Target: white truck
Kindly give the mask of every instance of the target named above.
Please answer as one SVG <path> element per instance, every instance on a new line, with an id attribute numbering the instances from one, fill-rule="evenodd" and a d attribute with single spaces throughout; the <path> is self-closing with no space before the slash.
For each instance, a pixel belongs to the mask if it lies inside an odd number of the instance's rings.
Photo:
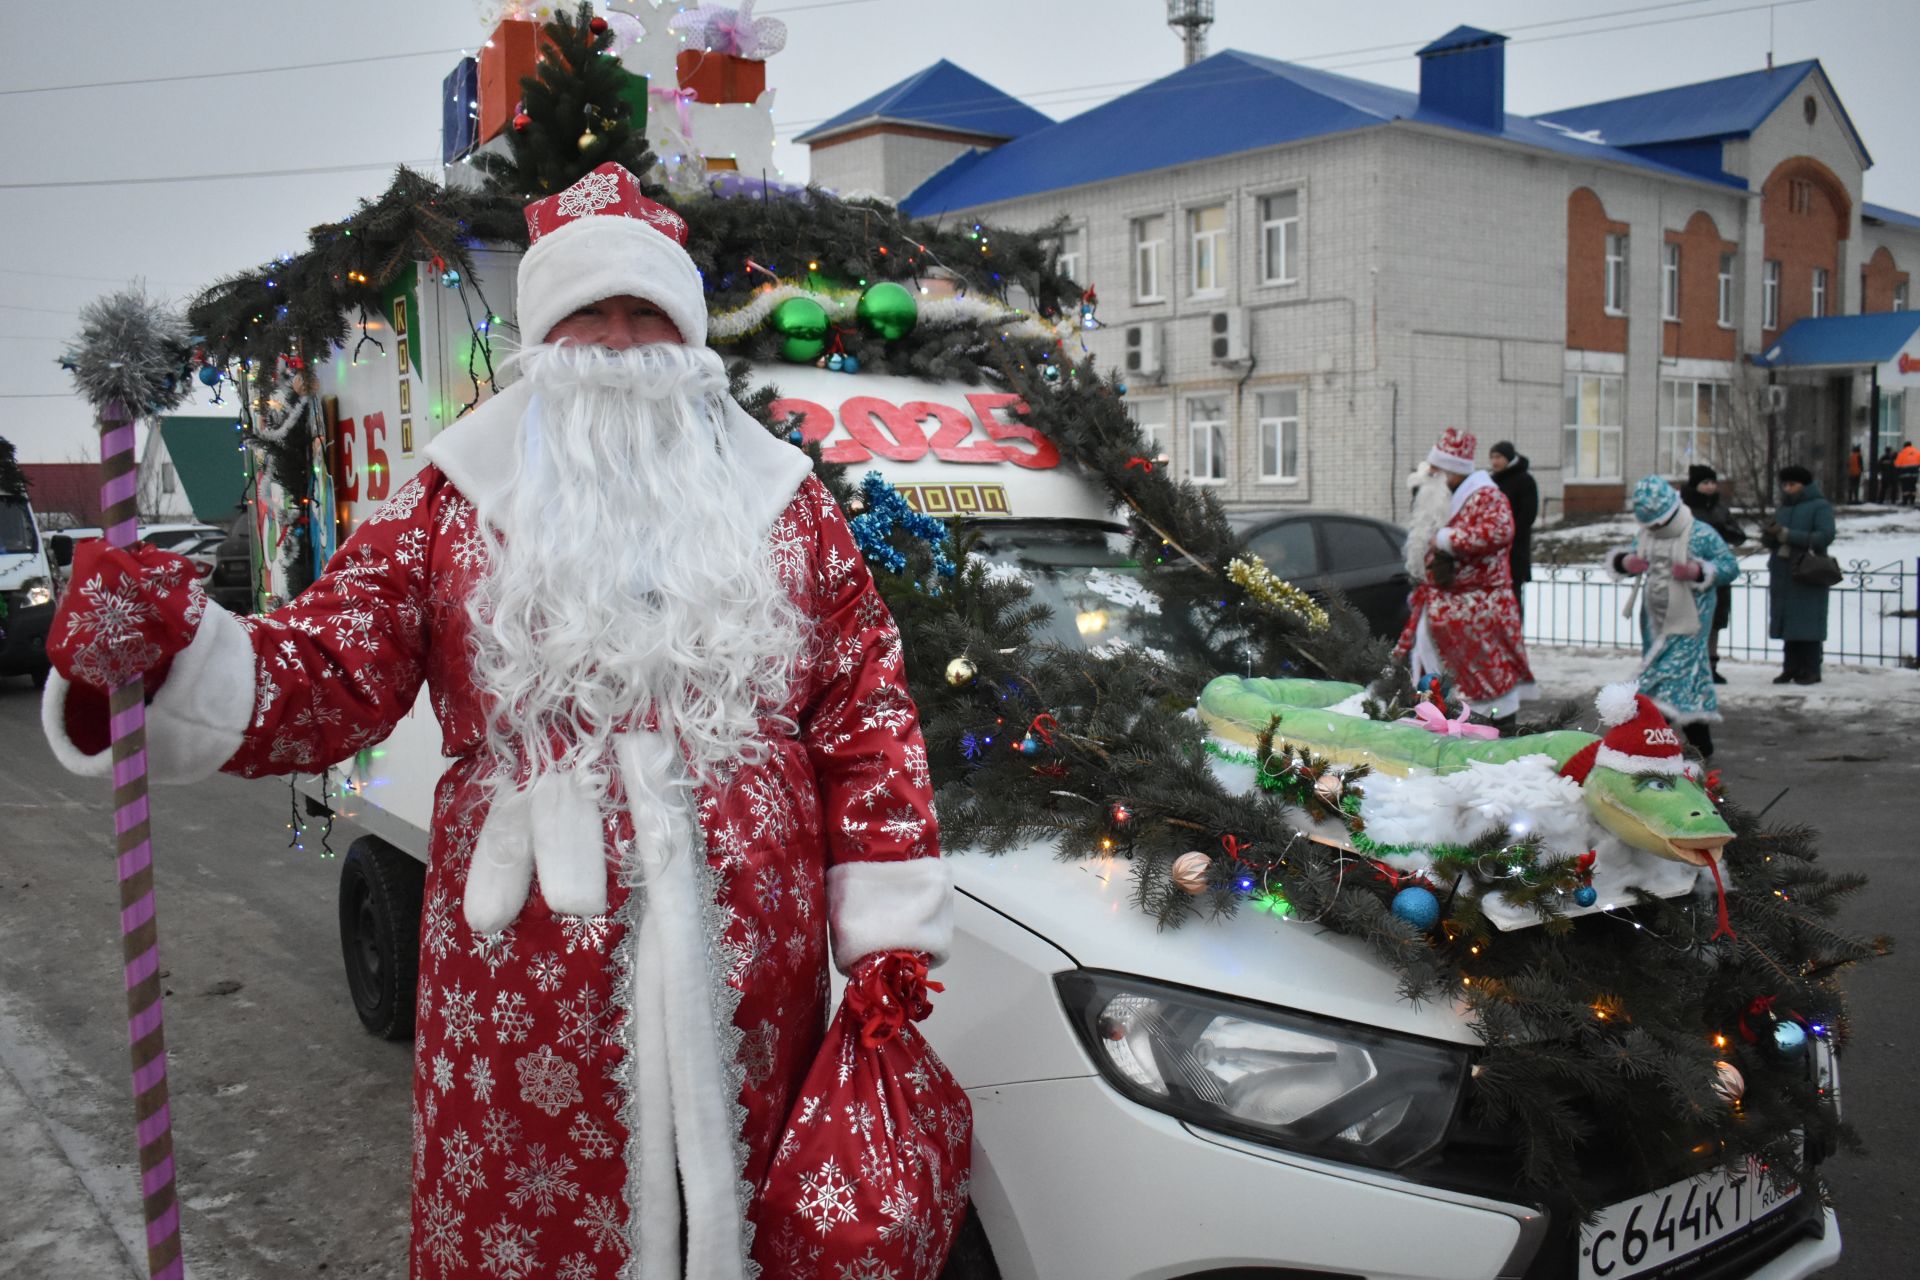
<path id="1" fill-rule="evenodd" d="M 1164 933 L 1132 905 L 1124 860 L 1060 861 L 1044 846 L 995 857 L 948 849 L 958 889 L 955 948 L 927 1033 L 975 1104 L 974 1214 L 952 1272 L 1020 1280 L 1333 1277 L 1628 1280 L 1634 1276 L 1798 1278 L 1833 1264 L 1841 1248 L 1836 1217 L 1810 1193 L 1758 1204 L 1759 1179 L 1730 1180 L 1718 1172 L 1666 1188 L 1621 1185 L 1618 1202 L 1584 1226 L 1563 1206 L 1517 1192 L 1509 1152 L 1468 1124 L 1462 1098 L 1478 1042 L 1460 1012 L 1445 1003 L 1408 1004 L 1388 969 L 1357 941 L 1260 912 Z M 975 523 L 982 555 L 1018 569 L 1057 616 L 1055 639 L 1094 646 L 1130 636 L 1136 593 L 1112 587 L 1134 571 L 1104 495 L 1060 468 L 1050 445 L 1006 416 L 1007 397 L 971 388 L 782 365 L 760 371 L 832 459 L 878 468 L 922 510 Z M 390 738 L 324 774 L 299 779 L 310 806 L 356 833 L 341 871 L 340 934 L 354 1006 L 371 1033 L 398 1038 L 411 1033 L 422 873 L 434 785 L 443 767 L 437 726 L 425 696 Z M 327 374 L 331 442 L 317 509 L 341 514 L 340 539 L 422 465 L 420 450 L 473 390 L 473 331 L 455 294 L 423 285 L 392 318 L 385 358 L 338 359 Z M 513 257 L 487 253 L 479 265 L 497 313 L 510 316 Z M 275 546 L 272 494 L 261 491 L 260 546 Z M 934 425 L 923 437 L 886 428 L 907 416 Z M 1146 1030 L 1114 1039 L 1115 1024 Z"/>
<path id="2" fill-rule="evenodd" d="M 38 528 L 29 496 L 0 493 L 0 676 L 27 675 L 38 685 L 45 682 L 49 668 L 45 647 L 55 594 L 53 572 L 46 539 Z"/>

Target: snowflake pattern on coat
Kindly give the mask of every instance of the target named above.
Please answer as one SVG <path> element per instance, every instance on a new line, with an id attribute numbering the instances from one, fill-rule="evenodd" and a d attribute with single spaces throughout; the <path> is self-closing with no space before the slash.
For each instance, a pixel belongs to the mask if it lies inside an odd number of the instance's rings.
<path id="1" fill-rule="evenodd" d="M 1639 689 L 1676 725 L 1719 721 L 1709 648 L 1716 602 L 1715 588 L 1732 583 L 1741 572 L 1736 558 L 1718 532 L 1701 520 L 1692 521 L 1687 559 L 1711 567 L 1711 579 L 1689 585 L 1700 624 L 1695 634 L 1655 637 L 1649 605 L 1652 591 L 1666 591 L 1666 583 L 1649 578 L 1641 587 L 1638 612 L 1642 641 L 1643 666 L 1637 681 Z"/>
<path id="2" fill-rule="evenodd" d="M 474 506 L 432 465 L 359 528 L 308 592 L 275 614 L 239 620 L 254 646 L 258 694 L 242 746 L 224 768 L 243 777 L 282 773 L 342 760 L 384 738 L 427 686 L 451 763 L 438 784 L 423 909 L 415 1049 L 411 1275 L 418 1280 L 516 1280 L 530 1276 L 617 1280 L 629 1269 L 624 1060 L 627 1011 L 618 1004 L 617 971 L 631 951 L 626 889 L 611 869 L 634 832 L 622 806 L 609 805 L 604 834 L 609 860 L 609 911 L 593 918 L 556 915 L 535 886 L 512 928 L 491 938 L 473 935 L 460 909 L 465 877 L 485 814 L 484 703 L 471 669 L 466 603 L 484 566 Z M 826 869 L 840 862 L 938 857 L 923 741 L 905 690 L 900 640 L 831 494 L 809 475 L 769 533 L 786 587 L 818 629 L 782 711 L 800 730 L 783 734 L 767 719 L 768 757 L 699 792 L 696 804 L 725 929 L 714 943 L 725 981 L 737 988 L 746 1182 L 760 1186 L 828 1023 Z M 774 1240 L 756 1240 L 753 1256 L 768 1277 L 787 1275 Z M 934 1208 L 914 1206 L 907 1220 L 932 1233 Z M 847 1172 L 859 1177 L 857 1138 L 849 1138 Z"/>
<path id="3" fill-rule="evenodd" d="M 1459 695 L 1471 703 L 1487 704 L 1534 679 L 1524 649 L 1519 604 L 1514 592 L 1508 553 L 1515 536 L 1512 508 L 1504 494 L 1490 482 L 1469 496 L 1448 522 L 1451 551 L 1457 566 L 1454 580 L 1447 586 L 1436 585 L 1431 574 L 1413 591 L 1409 618 L 1395 649 L 1395 658 L 1404 658 L 1411 652 L 1421 619 L 1425 615 L 1434 646 Z"/>

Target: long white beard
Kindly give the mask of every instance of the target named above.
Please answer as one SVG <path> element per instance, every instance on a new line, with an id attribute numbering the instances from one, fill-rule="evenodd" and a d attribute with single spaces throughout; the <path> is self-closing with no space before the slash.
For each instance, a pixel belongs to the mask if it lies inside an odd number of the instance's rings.
<path id="1" fill-rule="evenodd" d="M 1405 549 L 1405 563 L 1412 580 L 1417 584 L 1426 579 L 1426 557 L 1435 536 L 1448 522 L 1451 496 L 1443 476 L 1434 468 L 1422 463 L 1406 480 L 1414 496 L 1408 523 L 1408 537 Z"/>
<path id="2" fill-rule="evenodd" d="M 736 763 L 765 759 L 762 717 L 779 715 L 807 628 L 776 574 L 764 533 L 736 518 L 746 472 L 725 431 L 726 379 L 721 359 L 709 349 L 661 344 L 619 352 L 565 343 L 528 347 L 515 357 L 534 393 L 519 430 L 517 466 L 502 523 L 514 531 L 510 542 L 486 524 L 490 563 L 467 607 L 473 626 L 476 674 L 496 710 L 486 736 L 497 763 L 495 790 L 524 789 L 549 773 L 611 770 L 609 743 L 616 732 L 640 728 L 649 711 L 679 744 L 694 779 L 723 778 Z"/>

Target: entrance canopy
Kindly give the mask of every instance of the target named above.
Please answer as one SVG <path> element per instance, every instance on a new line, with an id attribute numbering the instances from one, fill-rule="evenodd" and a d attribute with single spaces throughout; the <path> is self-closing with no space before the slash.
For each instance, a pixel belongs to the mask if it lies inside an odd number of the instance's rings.
<path id="1" fill-rule="evenodd" d="M 1882 313 L 1802 319 L 1787 329 L 1774 344 L 1754 359 L 1757 366 L 1782 371 L 1877 372 L 1881 387 L 1920 387 L 1920 312 L 1898 311 Z"/>

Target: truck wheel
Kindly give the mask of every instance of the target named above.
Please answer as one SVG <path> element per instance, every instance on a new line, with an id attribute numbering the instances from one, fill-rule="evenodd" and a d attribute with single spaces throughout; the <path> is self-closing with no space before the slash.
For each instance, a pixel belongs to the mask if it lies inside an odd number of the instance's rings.
<path id="1" fill-rule="evenodd" d="M 409 1039 L 413 1034 L 419 954 L 419 932 L 425 873 L 423 864 L 376 839 L 365 836 L 353 843 L 343 861 L 339 901 L 341 940 L 349 989 L 359 1018 L 371 1034 L 389 1040 Z"/>

